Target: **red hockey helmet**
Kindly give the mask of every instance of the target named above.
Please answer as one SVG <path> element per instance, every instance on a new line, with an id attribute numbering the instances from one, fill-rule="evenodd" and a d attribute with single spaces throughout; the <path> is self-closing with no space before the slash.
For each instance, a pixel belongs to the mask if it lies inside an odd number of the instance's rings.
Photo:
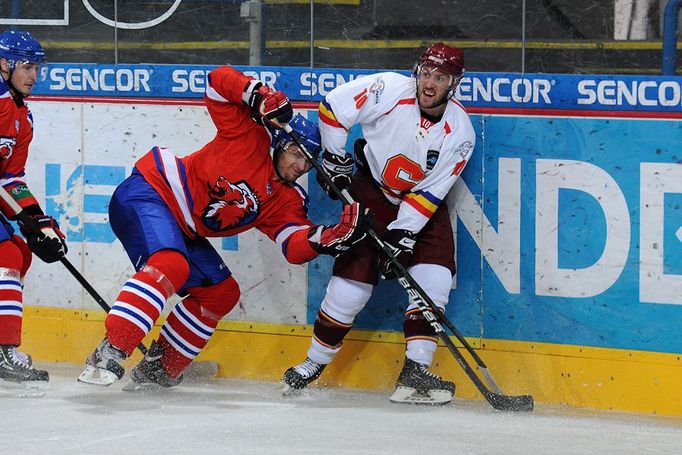
<path id="1" fill-rule="evenodd" d="M 465 71 L 463 53 L 461 49 L 449 46 L 442 42 L 439 42 L 432 45 L 423 52 L 414 66 L 413 71 L 414 76 L 418 78 L 420 73 L 423 68 L 431 68 L 436 69 L 452 76 L 452 81 L 446 96 L 448 99 L 454 95 L 457 86 Z"/>

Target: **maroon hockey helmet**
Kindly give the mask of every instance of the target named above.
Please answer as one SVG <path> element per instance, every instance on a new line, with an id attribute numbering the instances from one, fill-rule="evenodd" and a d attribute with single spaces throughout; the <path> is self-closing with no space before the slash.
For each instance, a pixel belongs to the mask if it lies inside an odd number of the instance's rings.
<path id="1" fill-rule="evenodd" d="M 430 45 L 421 55 L 416 66 L 427 66 L 434 67 L 443 72 L 452 75 L 456 80 L 464 74 L 464 61 L 462 49 L 451 47 L 442 42 Z"/>
<path id="2" fill-rule="evenodd" d="M 452 79 L 446 98 L 454 96 L 456 88 L 465 71 L 463 53 L 461 49 L 449 46 L 442 42 L 438 42 L 430 46 L 423 52 L 413 68 L 413 75 L 418 78 L 421 70 L 426 67 L 430 68 L 434 68 L 447 74 L 451 75 Z"/>

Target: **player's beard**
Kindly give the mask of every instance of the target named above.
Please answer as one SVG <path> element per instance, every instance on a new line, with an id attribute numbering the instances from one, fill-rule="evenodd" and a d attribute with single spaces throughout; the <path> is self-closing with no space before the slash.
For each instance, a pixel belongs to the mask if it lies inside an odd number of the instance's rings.
<path id="1" fill-rule="evenodd" d="M 431 101 L 427 104 L 421 101 L 424 94 L 424 89 L 418 86 L 418 95 L 417 100 L 420 107 L 428 109 L 436 108 L 446 103 L 448 99 L 447 95 L 448 91 L 447 91 L 437 98 L 435 97 L 429 97 L 428 100 Z"/>

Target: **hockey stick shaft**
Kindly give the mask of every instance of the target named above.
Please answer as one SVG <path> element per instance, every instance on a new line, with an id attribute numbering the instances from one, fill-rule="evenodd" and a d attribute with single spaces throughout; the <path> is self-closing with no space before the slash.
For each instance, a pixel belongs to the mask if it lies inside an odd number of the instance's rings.
<path id="1" fill-rule="evenodd" d="M 23 209 L 11 196 L 4 187 L 0 186 L 0 196 L 5 203 L 9 206 L 14 213 L 16 218 L 22 222 L 30 231 L 42 238 L 44 234 L 40 228 L 23 210 Z M 59 260 L 72 275 L 86 290 L 105 312 L 109 313 L 110 307 L 106 302 L 65 256 Z M 147 349 L 141 342 L 137 347 L 143 354 L 147 354 Z"/>
<path id="2" fill-rule="evenodd" d="M 528 395 L 515 397 L 503 395 L 483 362 L 463 336 L 435 304 L 428 295 L 395 257 L 392 251 L 371 227 L 366 231 L 381 250 L 389 259 L 392 265 L 398 272 L 400 284 L 405 288 L 411 298 L 418 306 L 427 320 L 480 392 L 495 409 L 519 411 L 531 411 L 533 407 L 533 399 Z M 292 138 L 318 173 L 322 175 L 326 183 L 344 204 L 351 204 L 355 201 L 346 189 L 342 190 L 334 183 L 324 167 L 318 162 L 306 148 L 293 130 L 287 123 L 283 128 Z M 472 356 L 485 376 L 490 382 L 495 392 L 489 390 L 463 356 L 444 330 L 438 319 L 443 321 Z"/>

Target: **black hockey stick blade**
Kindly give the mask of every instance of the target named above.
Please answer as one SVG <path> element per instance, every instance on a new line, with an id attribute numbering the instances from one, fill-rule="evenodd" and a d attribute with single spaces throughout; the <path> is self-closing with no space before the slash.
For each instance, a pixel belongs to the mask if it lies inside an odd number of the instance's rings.
<path id="1" fill-rule="evenodd" d="M 512 396 L 497 394 L 493 392 L 489 392 L 485 396 L 490 405 L 497 410 L 515 412 L 532 412 L 534 408 L 534 401 L 531 395 Z"/>

